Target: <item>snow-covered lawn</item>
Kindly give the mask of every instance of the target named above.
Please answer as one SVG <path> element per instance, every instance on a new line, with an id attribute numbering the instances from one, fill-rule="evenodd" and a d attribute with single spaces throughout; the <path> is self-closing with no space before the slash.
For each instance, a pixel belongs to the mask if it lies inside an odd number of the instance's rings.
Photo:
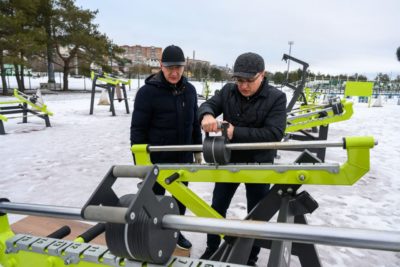
<path id="1" fill-rule="evenodd" d="M 55 115 L 51 118 L 52 128 L 46 128 L 42 119 L 30 118 L 27 125 L 14 120 L 5 123 L 6 135 L 0 136 L 0 196 L 18 202 L 79 207 L 83 205 L 111 166 L 117 164 L 132 164 L 129 136 L 131 114 L 125 114 L 123 103 L 116 102 L 116 117 L 111 116 L 107 106 L 95 106 L 94 115 L 89 115 L 90 93 L 58 93 L 44 96 L 45 103 Z M 355 103 L 355 113 L 350 120 L 330 125 L 329 140 L 340 140 L 343 136 L 372 135 L 380 142 L 371 152 L 371 171 L 353 186 L 303 186 L 318 202 L 320 207 L 308 218 L 310 224 L 343 227 L 400 231 L 400 142 L 397 135 L 400 130 L 400 105 L 397 105 L 397 99 L 391 99 L 380 108 L 368 108 L 366 104 Z M 323 266 L 400 266 L 400 253 L 325 246 L 318 246 Z M 240 186 L 228 212 L 228 218 L 243 218 L 246 213 L 245 187 Z M 199 257 L 205 248 L 205 234 L 184 233 L 194 244 L 191 257 Z M 191 183 L 190 187 L 207 201 L 211 201 L 213 184 L 199 183 Z M 339 148 L 330 148 L 327 152 L 326 160 L 343 162 L 345 158 L 345 151 Z M 128 185 L 120 184 L 118 190 L 124 193 L 136 190 L 136 181 Z M 293 152 L 280 152 L 281 158 L 278 162 L 289 162 L 293 157 Z M 266 251 L 262 250 L 259 266 L 266 266 Z M 132 109 L 135 90 L 129 91 L 130 107 Z M 298 260 L 293 257 L 293 266 L 299 266 Z M 19 216 L 10 215 L 12 221 L 18 220 Z M 0 97 L 1 101 L 12 98 Z"/>

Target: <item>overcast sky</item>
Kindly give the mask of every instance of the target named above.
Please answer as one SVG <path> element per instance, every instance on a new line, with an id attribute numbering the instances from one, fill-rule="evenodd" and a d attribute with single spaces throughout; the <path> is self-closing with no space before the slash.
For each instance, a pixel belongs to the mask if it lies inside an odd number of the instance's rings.
<path id="1" fill-rule="evenodd" d="M 210 0 L 194 1 L 172 0 L 135 1 L 131 0 L 77 0 L 77 5 L 89 9 L 99 11 L 95 22 L 99 24 L 101 31 L 105 33 L 118 45 L 136 45 L 164 47 L 173 44 L 181 46 L 187 56 L 192 57 L 195 50 L 195 58 L 209 61 L 213 64 L 232 66 L 237 56 L 242 53 L 251 51 L 261 54 L 266 62 L 266 69 L 272 71 L 286 71 L 287 65 L 281 60 L 283 53 L 288 53 L 289 49 L 288 41 L 294 41 L 292 48 L 292 55 L 310 64 L 310 71 L 335 74 L 342 73 L 358 73 L 374 78 L 377 72 L 383 72 L 393 76 L 400 74 L 400 63 L 395 56 L 396 50 L 400 45 L 400 0 L 318 0 L 278 0 L 274 1 L 260 0 Z M 300 66 L 292 63 L 290 69 Z"/>

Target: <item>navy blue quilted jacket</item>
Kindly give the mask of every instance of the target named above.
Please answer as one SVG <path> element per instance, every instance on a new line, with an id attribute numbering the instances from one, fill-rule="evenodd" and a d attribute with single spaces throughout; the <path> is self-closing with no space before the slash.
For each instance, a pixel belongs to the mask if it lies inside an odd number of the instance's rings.
<path id="1" fill-rule="evenodd" d="M 193 85 L 189 83 L 185 77 L 180 80 L 177 85 L 172 85 L 166 81 L 161 71 L 146 78 L 145 84 L 137 92 L 134 104 L 134 109 L 131 124 L 131 136 L 130 134 L 131 145 L 136 144 L 165 145 L 178 145 L 201 144 L 202 140 L 200 126 L 198 120 L 198 115 L 197 94 Z M 153 163 L 193 163 L 193 152 L 155 152 L 151 154 L 151 159 Z"/>

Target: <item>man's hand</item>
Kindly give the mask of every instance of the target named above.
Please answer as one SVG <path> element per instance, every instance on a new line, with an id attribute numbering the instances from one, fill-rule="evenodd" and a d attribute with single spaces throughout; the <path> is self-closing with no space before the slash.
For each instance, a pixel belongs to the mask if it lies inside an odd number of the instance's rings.
<path id="1" fill-rule="evenodd" d="M 230 141 L 233 137 L 234 127 L 234 126 L 228 122 L 224 121 L 224 123 L 228 123 L 229 125 L 227 129 L 227 136 Z"/>
<path id="2" fill-rule="evenodd" d="M 202 162 L 202 153 L 200 152 L 195 152 L 194 155 L 194 159 L 196 164 L 201 164 Z"/>
<path id="3" fill-rule="evenodd" d="M 221 130 L 219 129 L 218 128 L 218 123 L 216 119 L 211 115 L 210 114 L 206 114 L 203 118 L 201 122 L 201 126 L 204 131 L 207 132 L 217 132 Z"/>

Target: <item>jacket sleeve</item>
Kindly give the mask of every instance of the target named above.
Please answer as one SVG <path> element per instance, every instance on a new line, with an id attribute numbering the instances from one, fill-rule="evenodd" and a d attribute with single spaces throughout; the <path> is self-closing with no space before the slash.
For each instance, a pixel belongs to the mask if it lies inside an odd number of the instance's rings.
<path id="1" fill-rule="evenodd" d="M 197 94 L 195 94 L 194 114 L 193 129 L 193 144 L 202 144 L 202 137 L 200 125 L 198 117 L 198 103 Z"/>
<path id="2" fill-rule="evenodd" d="M 232 141 L 237 143 L 252 142 L 277 142 L 281 141 L 284 135 L 285 130 L 286 126 L 286 96 L 284 93 L 280 93 L 276 98 L 270 110 L 264 120 L 264 124 L 262 128 L 240 127 L 235 127 Z"/>
<path id="3" fill-rule="evenodd" d="M 213 115 L 215 119 L 218 116 L 222 113 L 223 109 L 223 96 L 230 88 L 229 84 L 226 84 L 221 90 L 219 93 L 214 94 L 214 96 L 205 102 L 199 107 L 199 112 L 198 110 L 199 116 L 199 121 L 201 124 L 202 118 L 203 120 L 204 115 L 209 114 Z"/>
<path id="4" fill-rule="evenodd" d="M 147 138 L 151 120 L 152 115 L 151 100 L 150 88 L 145 86 L 140 88 L 136 95 L 134 104 L 134 108 L 132 116 L 130 132 L 130 137 L 131 145 L 136 144 L 148 144 L 148 138 Z"/>

